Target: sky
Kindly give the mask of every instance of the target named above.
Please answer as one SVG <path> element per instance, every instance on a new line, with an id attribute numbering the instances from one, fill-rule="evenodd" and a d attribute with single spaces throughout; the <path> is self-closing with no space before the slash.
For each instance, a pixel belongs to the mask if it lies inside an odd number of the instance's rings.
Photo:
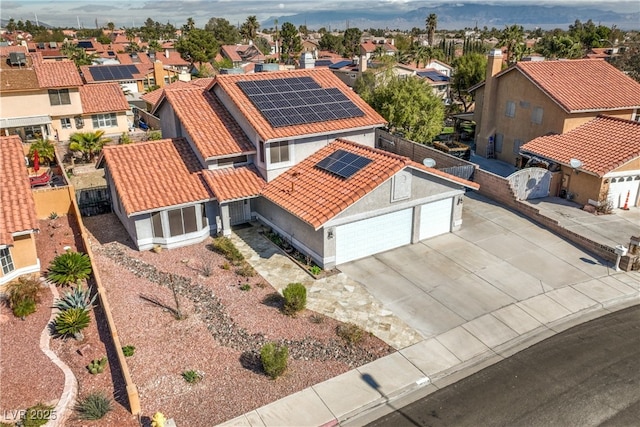
<path id="1" fill-rule="evenodd" d="M 392 11 L 406 11 L 445 2 L 442 0 L 351 0 L 347 1 L 331 0 L 159 0 L 150 1 L 140 0 L 135 1 L 107 0 L 76 1 L 68 0 L 44 1 L 40 0 L 0 0 L 0 19 L 28 20 L 42 22 L 54 26 L 78 26 L 78 22 L 85 28 L 95 28 L 97 21 L 100 26 L 112 21 L 118 27 L 141 26 L 147 18 L 163 23 L 169 22 L 178 27 L 182 26 L 190 16 L 198 27 L 203 27 L 211 17 L 222 17 L 233 23 L 243 22 L 247 16 L 256 15 L 259 21 L 266 21 L 268 18 L 308 12 L 313 10 L 382 9 Z M 460 0 L 461 3 L 519 4 L 556 5 L 588 4 L 596 8 L 613 10 L 620 12 L 627 10 L 634 12 L 640 11 L 635 2 L 620 0 Z"/>

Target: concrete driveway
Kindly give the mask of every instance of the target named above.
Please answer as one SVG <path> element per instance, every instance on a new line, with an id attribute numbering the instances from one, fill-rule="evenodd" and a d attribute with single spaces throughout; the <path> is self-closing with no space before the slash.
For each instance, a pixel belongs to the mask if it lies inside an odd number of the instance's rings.
<path id="1" fill-rule="evenodd" d="M 349 277 L 360 283 L 389 310 L 426 338 L 431 338 L 484 315 L 521 301 L 536 318 L 558 317 L 596 298 L 600 282 L 620 283 L 610 275 L 614 272 L 611 265 L 585 252 L 522 216 L 499 206 L 482 196 L 472 193 L 465 198 L 462 230 L 338 266 Z"/>

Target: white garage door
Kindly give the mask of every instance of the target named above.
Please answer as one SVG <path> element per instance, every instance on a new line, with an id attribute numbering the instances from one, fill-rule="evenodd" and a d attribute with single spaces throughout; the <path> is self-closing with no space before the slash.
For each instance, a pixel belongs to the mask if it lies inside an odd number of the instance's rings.
<path id="1" fill-rule="evenodd" d="M 413 208 L 403 210 L 343 225 L 336 227 L 336 264 L 344 263 L 411 243 Z"/>
<path id="2" fill-rule="evenodd" d="M 638 193 L 640 186 L 640 174 L 636 174 L 622 177 L 611 178 L 609 189 L 608 198 L 612 203 L 614 208 L 620 208 L 624 207 L 628 195 L 629 196 L 628 205 L 630 207 L 636 206 L 636 201 L 638 197 Z"/>
<path id="3" fill-rule="evenodd" d="M 421 207 L 419 240 L 447 233 L 451 230 L 451 220 L 453 199 L 451 198 L 446 199 L 426 204 Z"/>

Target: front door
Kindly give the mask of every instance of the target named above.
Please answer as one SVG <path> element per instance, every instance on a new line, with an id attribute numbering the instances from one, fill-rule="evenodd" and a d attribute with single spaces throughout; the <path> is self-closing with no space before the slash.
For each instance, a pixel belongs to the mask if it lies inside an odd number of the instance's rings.
<path id="1" fill-rule="evenodd" d="M 248 199 L 244 199 L 246 200 L 242 200 L 229 203 L 230 225 L 235 225 L 244 223 L 250 220 L 250 207 Z"/>

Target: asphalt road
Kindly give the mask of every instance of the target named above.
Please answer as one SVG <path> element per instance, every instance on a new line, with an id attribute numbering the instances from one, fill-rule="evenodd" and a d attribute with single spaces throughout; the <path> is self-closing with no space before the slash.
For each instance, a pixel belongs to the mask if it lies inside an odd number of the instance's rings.
<path id="1" fill-rule="evenodd" d="M 640 426 L 640 306 L 635 306 L 575 327 L 535 345 L 526 350 L 373 422 L 369 426 L 550 426 Z"/>

